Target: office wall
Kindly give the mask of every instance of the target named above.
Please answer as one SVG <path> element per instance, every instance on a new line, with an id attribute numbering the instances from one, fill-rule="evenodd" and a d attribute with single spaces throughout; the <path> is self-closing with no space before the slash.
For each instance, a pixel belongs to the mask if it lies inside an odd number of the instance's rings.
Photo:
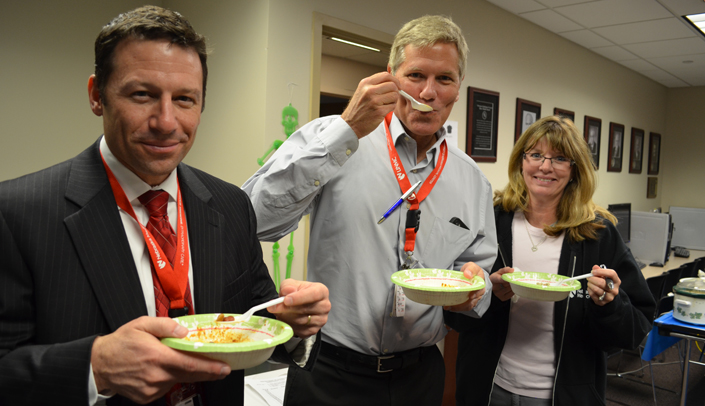
<path id="1" fill-rule="evenodd" d="M 705 208 L 705 86 L 694 88 L 679 88 L 669 89 L 667 100 L 667 115 L 666 130 L 662 137 L 664 148 L 661 152 L 662 171 L 660 192 L 662 196 L 661 202 L 665 211 L 671 206 Z"/>
<path id="2" fill-rule="evenodd" d="M 576 111 L 576 122 L 581 129 L 585 114 L 603 119 L 599 188 L 595 199 L 600 205 L 632 201 L 635 211 L 673 204 L 690 207 L 703 207 L 703 187 L 693 188 L 692 168 L 699 168 L 697 157 L 703 150 L 703 112 L 694 107 L 705 93 L 705 89 L 669 89 L 482 0 L 393 1 L 359 0 L 354 2 L 339 0 L 216 0 L 201 2 L 166 0 L 151 3 L 174 8 L 189 18 L 197 30 L 208 37 L 213 51 L 209 58 L 209 83 L 207 101 L 197 142 L 185 161 L 240 186 L 258 167 L 256 161 L 275 140 L 285 138 L 281 124 L 281 109 L 290 103 L 298 109 L 302 124 L 309 116 L 309 97 L 311 84 L 313 13 L 317 12 L 393 35 L 405 21 L 431 12 L 451 15 L 465 32 L 471 51 L 461 97 L 449 119 L 459 121 L 461 134 L 465 134 L 468 85 L 500 92 L 498 162 L 479 164 L 496 189 L 505 186 L 507 160 L 513 143 L 515 100 L 520 97 L 541 103 L 544 116 L 556 107 Z M 0 180 L 13 178 L 70 158 L 80 152 L 102 132 L 102 120 L 89 112 L 86 83 L 93 70 L 93 42 L 98 30 L 114 16 L 144 3 L 130 0 L 118 2 L 27 0 L 6 0 L 0 3 L 0 86 L 5 94 L 0 103 Z M 663 134 L 659 197 L 646 200 L 646 169 L 641 175 L 606 172 L 609 121 L 624 124 L 628 135 L 632 126 Z M 302 232 L 297 232 L 295 269 L 302 269 Z M 630 150 L 628 136 L 623 151 Z M 271 248 L 265 246 L 266 258 Z"/>

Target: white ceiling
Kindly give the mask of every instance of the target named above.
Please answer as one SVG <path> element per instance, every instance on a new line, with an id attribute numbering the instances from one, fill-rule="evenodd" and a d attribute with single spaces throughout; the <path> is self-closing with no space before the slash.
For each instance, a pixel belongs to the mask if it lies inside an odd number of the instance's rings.
<path id="1" fill-rule="evenodd" d="M 681 17 L 688 14 L 705 13 L 705 0 L 699 0 L 486 0 L 504 9 L 618 63 L 668 87 L 705 86 L 705 37 Z"/>

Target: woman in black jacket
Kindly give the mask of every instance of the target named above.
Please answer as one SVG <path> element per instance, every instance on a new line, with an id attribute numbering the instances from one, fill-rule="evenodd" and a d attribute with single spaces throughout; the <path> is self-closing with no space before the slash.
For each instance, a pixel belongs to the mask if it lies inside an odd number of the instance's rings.
<path id="1" fill-rule="evenodd" d="M 616 219 L 609 212 L 593 203 L 592 197 L 596 187 L 596 175 L 587 144 L 571 121 L 562 117 L 552 116 L 536 121 L 517 141 L 510 157 L 508 186 L 503 190 L 496 192 L 494 201 L 499 249 L 499 255 L 490 275 L 493 293 L 491 306 L 480 320 L 446 312 L 447 324 L 459 331 L 456 398 L 458 405 L 605 405 L 606 351 L 614 348 L 635 349 L 651 328 L 655 303 L 636 262 L 615 228 Z M 553 273 L 568 276 L 576 276 L 592 271 L 594 276 L 581 281 L 581 289 L 571 293 L 568 299 L 556 302 L 541 302 L 518 297 L 500 276 L 519 269 L 523 271 Z"/>

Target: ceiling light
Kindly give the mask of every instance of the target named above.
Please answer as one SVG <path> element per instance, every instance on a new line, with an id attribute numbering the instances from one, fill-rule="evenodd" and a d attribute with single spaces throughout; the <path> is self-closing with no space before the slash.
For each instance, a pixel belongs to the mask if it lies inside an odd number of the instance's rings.
<path id="1" fill-rule="evenodd" d="M 377 52 L 381 52 L 380 51 L 379 49 L 368 46 L 358 43 L 330 36 L 329 39 L 339 42 L 355 46 L 373 51 Z"/>
<path id="2" fill-rule="evenodd" d="M 697 14 L 684 16 L 685 19 L 698 30 L 704 35 L 705 35 L 705 13 L 700 13 L 702 14 Z"/>

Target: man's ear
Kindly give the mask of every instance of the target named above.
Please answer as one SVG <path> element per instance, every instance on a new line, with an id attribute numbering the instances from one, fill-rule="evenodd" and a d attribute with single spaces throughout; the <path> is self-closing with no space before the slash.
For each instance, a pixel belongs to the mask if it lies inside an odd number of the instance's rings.
<path id="1" fill-rule="evenodd" d="M 96 83 L 96 79 L 94 74 L 89 77 L 88 84 L 88 91 L 90 107 L 93 113 L 97 116 L 103 116 L 103 106 L 101 98 L 100 92 Z"/>

